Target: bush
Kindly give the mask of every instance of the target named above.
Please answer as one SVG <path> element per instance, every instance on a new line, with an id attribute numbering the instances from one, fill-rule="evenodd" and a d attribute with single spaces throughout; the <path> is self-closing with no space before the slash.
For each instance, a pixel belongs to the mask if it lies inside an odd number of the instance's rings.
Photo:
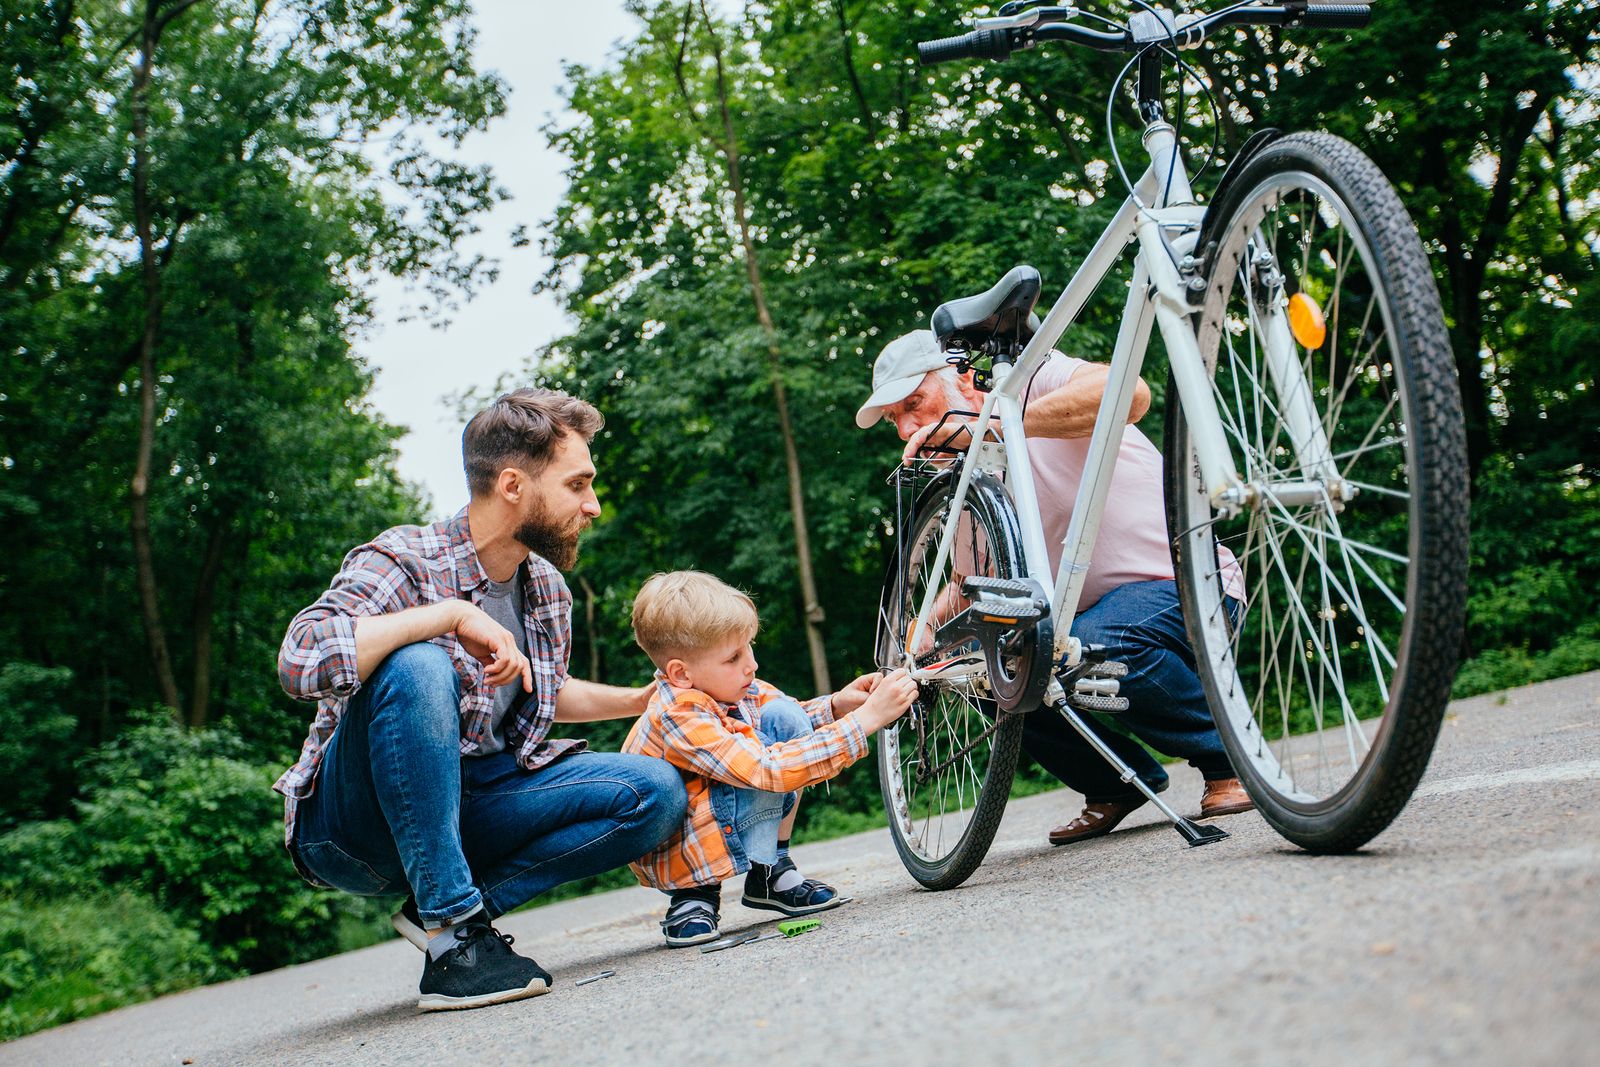
<path id="1" fill-rule="evenodd" d="M 281 798 L 270 789 L 279 769 L 245 762 L 240 742 L 219 730 L 186 731 L 164 716 L 152 716 L 100 750 L 83 765 L 90 771 L 79 803 L 78 848 L 90 856 L 94 874 L 103 882 L 141 890 L 199 932 L 223 966 L 258 970 L 325 955 L 339 947 L 334 894 L 315 889 L 299 879 L 283 847 Z"/>
<path id="2" fill-rule="evenodd" d="M 1557 640 L 1553 648 L 1543 653 L 1530 652 L 1527 648 L 1496 649 L 1483 653 L 1464 664 L 1458 674 L 1452 693 L 1453 698 L 1461 698 L 1589 671 L 1600 668 L 1600 622 L 1590 622 L 1571 635 Z"/>
<path id="3" fill-rule="evenodd" d="M 68 705 L 73 673 L 65 668 L 47 668 L 28 663 L 14 662 L 0 667 L 0 781 L 29 784 L 27 788 L 9 788 L 0 793 L 0 831 L 20 821 L 59 811 L 64 799 L 65 785 L 77 744 L 74 739 L 75 719 L 59 709 Z"/>
<path id="4" fill-rule="evenodd" d="M 116 891 L 52 899 L 49 903 L 0 899 L 0 1041 L 231 975 L 212 960 L 196 932 L 175 921 L 153 902 L 132 892 Z"/>

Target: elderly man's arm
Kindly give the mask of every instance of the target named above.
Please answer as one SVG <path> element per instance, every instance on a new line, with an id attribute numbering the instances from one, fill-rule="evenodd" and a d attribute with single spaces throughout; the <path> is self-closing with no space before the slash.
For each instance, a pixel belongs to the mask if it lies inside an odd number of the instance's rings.
<path id="1" fill-rule="evenodd" d="M 1092 433 L 1110 369 L 1102 364 L 1087 364 L 1080 367 L 1065 384 L 1044 395 L 1029 399 L 1023 425 L 1029 437 L 1068 439 L 1089 437 Z M 1129 424 L 1138 422 L 1150 407 L 1151 393 L 1141 377 L 1136 384 L 1128 419 Z"/>

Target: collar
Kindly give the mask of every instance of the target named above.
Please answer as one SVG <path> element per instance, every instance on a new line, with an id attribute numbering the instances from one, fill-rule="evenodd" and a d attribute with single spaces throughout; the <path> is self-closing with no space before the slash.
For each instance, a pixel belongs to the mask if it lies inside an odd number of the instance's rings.
<path id="1" fill-rule="evenodd" d="M 444 523 L 444 531 L 448 539 L 454 563 L 458 591 L 463 594 L 473 593 L 488 583 L 488 577 L 477 555 L 469 527 L 467 508 L 463 507 L 454 517 Z"/>

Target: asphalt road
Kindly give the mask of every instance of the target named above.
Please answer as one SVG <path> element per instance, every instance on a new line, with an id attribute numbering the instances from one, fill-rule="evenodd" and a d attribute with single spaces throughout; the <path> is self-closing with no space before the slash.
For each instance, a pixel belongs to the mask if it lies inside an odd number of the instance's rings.
<path id="1" fill-rule="evenodd" d="M 957 891 L 922 892 L 901 869 L 885 830 L 795 850 L 802 869 L 852 892 L 856 901 L 824 916 L 821 930 L 709 955 L 658 947 L 662 896 L 637 888 L 519 913 L 501 924 L 557 978 L 548 996 L 478 1011 L 417 1015 L 414 1006 L 421 956 L 403 941 L 161 999 L 0 1045 L 0 1064 L 621 1063 L 852 1063 L 1573 1064 L 1600 1059 L 1600 673 L 1462 701 L 1452 707 L 1426 781 L 1398 822 L 1359 855 L 1315 858 L 1287 846 L 1253 813 L 1222 820 L 1232 839 L 1194 850 L 1142 811 L 1110 837 L 1059 850 L 1045 844 L 1046 829 L 1076 810 L 1078 797 L 1063 791 L 1013 802 L 986 864 Z M 1199 778 L 1182 767 L 1169 794 L 1183 810 L 1197 805 Z M 743 910 L 728 889 L 724 931 L 761 923 L 765 914 Z M 580 988 L 573 981 L 609 967 L 617 976 Z"/>

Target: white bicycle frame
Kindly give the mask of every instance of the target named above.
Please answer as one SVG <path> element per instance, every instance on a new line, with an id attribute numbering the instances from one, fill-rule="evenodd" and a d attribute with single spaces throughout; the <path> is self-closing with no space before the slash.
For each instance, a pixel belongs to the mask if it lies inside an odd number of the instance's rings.
<path id="1" fill-rule="evenodd" d="M 1337 477 L 1328 442 L 1290 330 L 1282 294 L 1264 309 L 1265 360 L 1300 467 L 1316 479 L 1301 483 L 1247 484 L 1238 472 L 1223 427 L 1192 319 L 1197 310 L 1188 302 L 1181 260 L 1192 251 L 1205 210 L 1194 199 L 1171 125 L 1159 120 L 1147 125 L 1142 140 L 1152 162 L 1013 365 L 995 364 L 993 385 L 978 413 L 950 509 L 959 514 L 976 470 L 1003 474 L 1018 514 L 1028 575 L 1053 593 L 1054 658 L 1075 666 L 1082 653 L 1070 631 L 1083 590 L 1153 321 L 1160 328 L 1205 488 L 1214 508 L 1225 515 L 1273 499 L 1289 504 L 1308 494 L 1316 500 Z M 1029 457 L 1020 394 L 1119 258 L 1124 246 L 1136 240 L 1140 246 L 1058 571 L 1052 577 Z M 960 523 L 945 524 L 932 571 L 944 574 Z M 926 634 L 940 589 L 931 583 L 924 595 L 913 632 Z M 904 660 L 914 679 L 928 679 L 944 674 L 947 663 L 919 670 L 909 649 Z M 1059 684 L 1052 678 L 1045 702 L 1059 698 Z M 996 419 L 1001 431 L 998 444 L 987 431 Z M 970 662 L 962 673 L 982 668 Z"/>

